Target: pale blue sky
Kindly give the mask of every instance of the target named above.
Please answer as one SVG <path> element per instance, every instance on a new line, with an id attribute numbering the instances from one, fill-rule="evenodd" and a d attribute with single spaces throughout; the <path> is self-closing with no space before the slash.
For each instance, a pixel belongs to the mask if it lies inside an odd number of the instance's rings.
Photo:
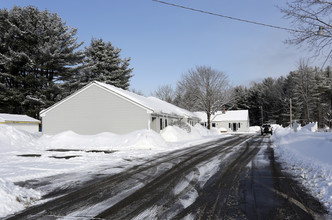
<path id="1" fill-rule="evenodd" d="M 283 43 L 290 35 L 286 31 L 240 22 L 165 5 L 148 0 L 23 0 L 0 0 L 0 8 L 10 9 L 15 5 L 21 6 L 32 5 L 37 7 L 41 10 L 47 9 L 52 12 L 56 12 L 70 27 L 78 28 L 78 41 L 84 41 L 87 47 L 92 37 L 99 38 L 109 41 L 116 47 L 122 49 L 121 58 L 130 57 L 134 75 L 131 80 L 131 87 L 148 95 L 160 85 L 171 84 L 175 87 L 182 74 L 198 65 L 208 65 L 227 74 L 232 85 L 248 85 L 252 81 L 259 81 L 268 76 L 275 77 L 288 74 L 292 70 L 296 69 L 299 58 L 311 56 L 306 51 Z M 229 16 L 285 27 L 290 27 L 289 22 L 283 18 L 276 5 L 283 5 L 285 1 L 249 0 L 164 0 L 169 2 Z M 323 61 L 315 60 L 313 64 L 320 65 Z"/>

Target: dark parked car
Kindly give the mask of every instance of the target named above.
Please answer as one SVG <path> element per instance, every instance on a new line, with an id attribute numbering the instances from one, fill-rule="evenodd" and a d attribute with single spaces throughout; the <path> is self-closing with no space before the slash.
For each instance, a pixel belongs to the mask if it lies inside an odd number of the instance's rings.
<path id="1" fill-rule="evenodd" d="M 269 124 L 263 124 L 261 128 L 261 135 L 268 133 L 270 133 L 272 136 L 273 131 L 272 126 Z"/>

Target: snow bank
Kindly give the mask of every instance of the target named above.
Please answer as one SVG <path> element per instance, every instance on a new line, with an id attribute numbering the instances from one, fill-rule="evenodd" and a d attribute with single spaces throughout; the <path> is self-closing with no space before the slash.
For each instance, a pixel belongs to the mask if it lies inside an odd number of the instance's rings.
<path id="1" fill-rule="evenodd" d="M 1 200 L 0 205 L 0 217 L 5 217 L 8 213 L 12 213 L 18 211 L 19 211 L 32 204 L 37 200 L 39 200 L 41 197 L 40 193 L 36 191 L 31 189 L 27 189 L 17 186 L 10 182 L 4 180 L 4 179 L 0 178 L 0 196 Z"/>
<path id="2" fill-rule="evenodd" d="M 79 149 L 98 149 L 113 150 L 136 149 L 161 149 L 169 147 L 167 142 L 178 142 L 198 139 L 202 137 L 217 135 L 221 133 L 216 129 L 209 130 L 198 124 L 194 126 L 187 125 L 192 129 L 189 133 L 185 130 L 177 126 L 168 126 L 159 134 L 151 130 L 142 130 L 136 131 L 123 135 L 119 135 L 107 132 L 94 135 L 79 135 L 71 131 L 63 132 L 56 135 L 44 135 L 34 144 L 38 147 L 47 149 L 52 148 L 60 149 L 58 148 Z"/>
<path id="3" fill-rule="evenodd" d="M 260 130 L 260 126 L 250 126 L 249 128 L 249 132 L 252 132 L 259 133 L 261 129 Z"/>
<path id="4" fill-rule="evenodd" d="M 94 135 L 80 135 L 75 133 L 71 131 L 63 132 L 59 134 L 51 136 L 52 135 L 43 135 L 39 140 L 37 144 L 40 147 L 58 149 L 62 148 L 66 149 L 101 150 L 114 150 L 137 149 L 154 149 L 167 148 L 167 143 L 161 138 L 159 134 L 151 130 L 140 130 L 127 134 L 123 135 L 119 135 L 112 133 L 107 132 Z"/>
<path id="5" fill-rule="evenodd" d="M 318 130 L 318 125 L 315 121 L 315 123 L 310 123 L 307 125 L 299 129 L 302 131 L 306 131 L 317 132 Z"/>
<path id="6" fill-rule="evenodd" d="M 189 133 L 185 130 L 177 126 L 169 126 L 162 130 L 161 135 L 161 136 L 165 141 L 170 142 L 177 142 L 190 140 L 197 139 L 202 137 L 215 135 L 219 135 L 221 133 L 216 129 L 211 129 L 209 130 L 199 124 L 194 125 L 196 126 L 189 126 L 191 130 Z"/>
<path id="7" fill-rule="evenodd" d="M 7 125 L 1 124 L 0 125 L 0 153 L 10 151 L 24 149 L 34 146 L 34 144 L 35 136 L 32 134 L 15 128 Z"/>
<path id="8" fill-rule="evenodd" d="M 285 170 L 289 170 L 294 174 L 300 178 L 303 185 L 312 192 L 312 194 L 322 201 L 327 208 L 332 212 L 332 133 L 326 133 L 312 132 L 317 130 L 317 123 L 313 123 L 301 128 L 297 133 L 292 128 L 276 128 L 272 139 L 274 142 L 276 155 L 278 156 L 285 166 Z"/>

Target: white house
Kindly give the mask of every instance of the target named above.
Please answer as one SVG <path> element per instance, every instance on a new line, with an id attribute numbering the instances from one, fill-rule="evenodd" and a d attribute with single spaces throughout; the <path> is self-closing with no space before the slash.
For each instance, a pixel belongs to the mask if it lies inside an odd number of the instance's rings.
<path id="1" fill-rule="evenodd" d="M 67 130 L 71 130 L 79 134 L 95 134 L 103 132 L 110 132 L 119 134 L 123 134 L 142 129 L 151 129 L 158 132 L 168 125 L 179 120 L 193 124 L 198 123 L 199 119 L 191 112 L 180 108 L 154 97 L 146 97 L 100 82 L 94 81 L 63 100 L 40 112 L 40 115 L 42 119 L 43 131 L 44 134 L 56 134 Z"/>
<path id="2" fill-rule="evenodd" d="M 18 129 L 24 130 L 32 133 L 40 131 L 39 130 L 39 126 L 41 122 L 38 120 L 33 118 L 26 115 L 10 114 L 8 114 L 0 113 L 0 124 L 5 124 L 14 127 Z"/>
<path id="3" fill-rule="evenodd" d="M 220 130 L 222 131 L 235 132 L 248 132 L 250 124 L 249 123 L 249 111 L 247 110 L 222 110 L 224 111 L 219 111 L 212 115 L 211 116 L 211 127 L 215 127 Z M 206 113 L 202 112 L 195 112 L 196 116 L 200 118 L 201 120 L 201 124 L 206 125 L 207 120 L 207 116 Z"/>

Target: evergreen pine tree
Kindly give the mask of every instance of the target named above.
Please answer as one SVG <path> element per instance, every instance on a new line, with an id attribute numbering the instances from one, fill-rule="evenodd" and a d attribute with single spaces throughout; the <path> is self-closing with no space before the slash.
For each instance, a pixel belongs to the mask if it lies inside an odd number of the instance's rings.
<path id="1" fill-rule="evenodd" d="M 249 97 L 248 91 L 249 92 L 247 88 L 243 86 L 235 86 L 237 87 L 233 88 L 234 98 L 234 102 L 232 108 L 234 110 L 238 110 L 249 109 L 248 101 Z"/>
<path id="2" fill-rule="evenodd" d="M 121 49 L 114 48 L 110 42 L 105 42 L 101 39 L 92 39 L 89 47 L 85 47 L 85 58 L 83 64 L 82 70 L 80 74 L 76 79 L 80 82 L 79 86 L 83 86 L 90 82 L 94 80 L 106 83 L 124 89 L 128 89 L 129 85 L 130 85 L 129 81 L 132 76 L 131 74 L 133 69 L 129 68 L 129 64 L 130 58 L 126 58 L 124 59 L 120 58 Z"/>
<path id="3" fill-rule="evenodd" d="M 40 11 L 33 6 L 23 7 L 15 7 L 9 11 L 5 9 L 0 9 L 0 94 L 1 98 L 0 105 L 0 110 L 4 112 L 13 113 L 22 113 L 37 117 L 41 109 L 50 106 L 61 97 L 61 92 L 59 83 L 69 79 L 76 67 L 81 61 L 83 57 L 83 53 L 77 50 L 81 44 L 76 42 L 77 29 L 70 29 L 61 19 L 57 14 L 47 11 Z"/>

